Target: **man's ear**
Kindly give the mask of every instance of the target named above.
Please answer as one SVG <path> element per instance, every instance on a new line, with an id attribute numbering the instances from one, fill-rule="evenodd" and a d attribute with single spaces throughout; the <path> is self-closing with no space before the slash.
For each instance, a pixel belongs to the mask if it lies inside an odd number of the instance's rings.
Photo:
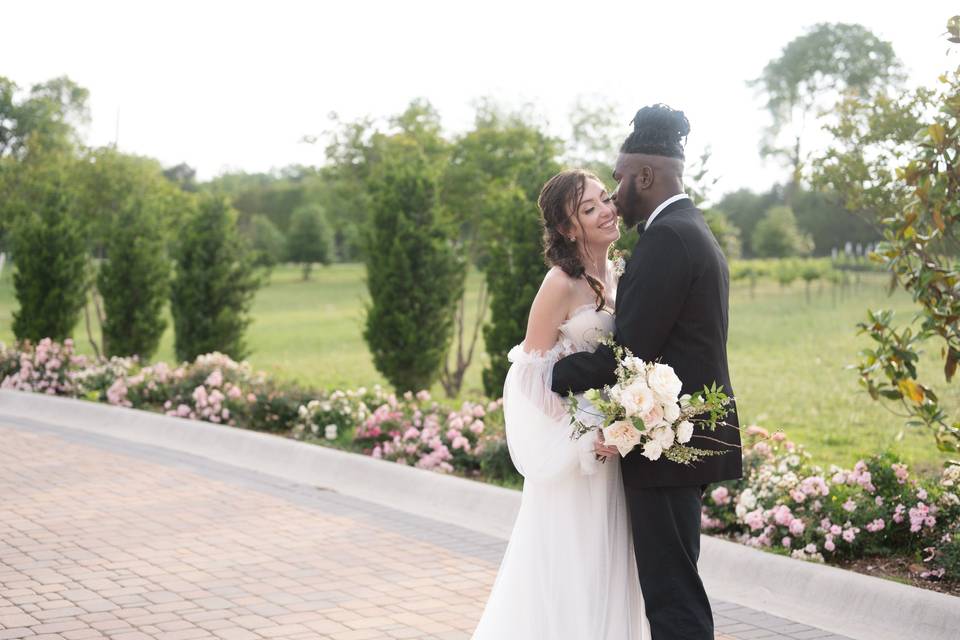
<path id="1" fill-rule="evenodd" d="M 636 177 L 636 186 L 638 191 L 648 189 L 653 185 L 654 179 L 654 172 L 652 167 L 648 165 L 641 166 L 640 170 Z"/>

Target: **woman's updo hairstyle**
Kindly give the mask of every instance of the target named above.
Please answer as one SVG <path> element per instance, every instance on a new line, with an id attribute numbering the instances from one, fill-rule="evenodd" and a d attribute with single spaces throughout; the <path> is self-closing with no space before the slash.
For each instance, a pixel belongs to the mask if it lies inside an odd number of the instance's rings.
<path id="1" fill-rule="evenodd" d="M 579 224 L 576 214 L 582 202 L 587 180 L 594 180 L 603 184 L 596 175 L 583 169 L 569 169 L 559 173 L 546 182 L 539 195 L 538 202 L 544 228 L 543 238 L 544 254 L 547 265 L 559 267 L 571 278 L 584 278 L 596 295 L 598 312 L 605 306 L 604 284 L 586 272 L 577 242 L 570 240 L 568 236 L 572 228 L 574 219 Z"/>

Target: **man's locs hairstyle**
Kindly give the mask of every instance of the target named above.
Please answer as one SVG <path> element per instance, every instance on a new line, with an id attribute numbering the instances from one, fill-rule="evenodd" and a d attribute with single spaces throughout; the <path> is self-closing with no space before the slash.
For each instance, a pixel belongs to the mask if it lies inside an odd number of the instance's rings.
<path id="1" fill-rule="evenodd" d="M 683 112 L 671 108 L 663 103 L 641 108 L 634 117 L 633 122 L 634 129 L 621 146 L 620 152 L 627 154 L 641 154 L 661 156 L 684 160 L 684 146 L 690 130 L 690 124 Z"/>

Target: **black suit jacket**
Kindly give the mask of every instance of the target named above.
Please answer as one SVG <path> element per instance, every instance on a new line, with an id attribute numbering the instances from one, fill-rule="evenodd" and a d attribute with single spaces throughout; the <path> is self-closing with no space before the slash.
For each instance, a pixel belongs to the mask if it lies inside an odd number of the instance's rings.
<path id="1" fill-rule="evenodd" d="M 726 350 L 728 327 L 729 272 L 726 260 L 702 214 L 689 199 L 682 199 L 666 207 L 643 232 L 619 281 L 616 303 L 615 340 L 644 361 L 660 361 L 673 367 L 683 384 L 682 393 L 693 393 L 716 382 L 732 397 Z M 663 457 L 651 462 L 637 448 L 622 460 L 623 480 L 627 486 L 651 487 L 700 485 L 743 476 L 739 430 L 729 426 L 718 426 L 715 432 L 696 427 L 689 446 L 726 451 L 723 455 L 709 457 L 690 466 L 672 462 Z M 577 353 L 560 360 L 553 368 L 553 391 L 564 395 L 571 391 L 577 393 L 615 383 L 615 358 L 610 347 L 602 346 L 594 353 Z M 732 403 L 725 422 L 738 425 L 736 409 Z M 698 436 L 707 436 L 723 441 L 719 443 Z"/>

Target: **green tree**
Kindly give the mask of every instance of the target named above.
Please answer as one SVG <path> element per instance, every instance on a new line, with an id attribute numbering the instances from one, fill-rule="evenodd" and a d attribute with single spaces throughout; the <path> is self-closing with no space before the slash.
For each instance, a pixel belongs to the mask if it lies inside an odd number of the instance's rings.
<path id="1" fill-rule="evenodd" d="M 10 79 L 0 76 L 0 157 L 11 157 L 21 161 L 32 151 L 74 150 L 80 140 L 76 128 L 90 119 L 87 103 L 90 93 L 64 75 L 32 86 L 25 96 L 20 97 L 19 87 Z"/>
<path id="2" fill-rule="evenodd" d="M 32 86 L 28 91 L 23 91 L 10 79 L 0 76 L 0 246 L 7 244 L 4 239 L 18 214 L 41 204 L 29 204 L 36 173 L 45 171 L 48 165 L 56 171 L 68 169 L 75 154 L 80 139 L 75 127 L 88 121 L 87 91 L 66 77 L 55 78 Z M 72 181 L 67 178 L 63 184 L 68 184 Z"/>
<path id="3" fill-rule="evenodd" d="M 374 208 L 365 255 L 370 302 L 367 308 L 364 337 L 370 349 L 376 367 L 398 391 L 415 390 L 429 387 L 436 379 L 450 340 L 455 302 L 463 295 L 464 265 L 437 221 L 437 172 L 420 143 L 414 138 L 405 134 L 397 134 L 384 141 L 380 158 L 371 170 L 369 182 Z"/>
<path id="4" fill-rule="evenodd" d="M 109 356 L 124 356 L 137 355 L 148 361 L 155 353 L 167 324 L 162 314 L 169 295 L 171 267 L 163 225 L 162 202 L 147 196 L 131 195 L 113 218 L 115 226 L 104 242 L 105 259 L 100 266 L 97 278 L 97 286 L 103 298 L 105 317 L 102 328 L 104 353 Z"/>
<path id="5" fill-rule="evenodd" d="M 488 244 L 489 261 L 486 266 L 486 277 L 488 288 L 491 293 L 490 310 L 491 321 L 484 326 L 483 332 L 490 362 L 481 374 L 485 392 L 489 397 L 499 397 L 510 364 L 507 358 L 508 350 L 524 339 L 530 307 L 546 271 L 539 239 L 542 234 L 542 227 L 537 207 L 522 190 L 515 187 L 498 192 L 493 203 L 495 210 L 496 235 L 491 237 Z"/>
<path id="6" fill-rule="evenodd" d="M 741 258 L 742 248 L 739 229 L 731 223 L 725 213 L 718 209 L 709 209 L 704 212 L 704 217 L 710 229 L 724 253 L 729 260 Z"/>
<path id="7" fill-rule="evenodd" d="M 186 222 L 175 251 L 176 270 L 171 290 L 171 305 L 175 334 L 175 350 L 178 360 L 191 360 L 199 355 L 215 351 L 223 352 L 236 360 L 242 360 L 248 353 L 243 334 L 251 321 L 249 313 L 253 298 L 260 282 L 253 272 L 252 257 L 239 236 L 236 213 L 222 196 L 206 195 L 201 198 L 198 209 Z"/>
<path id="8" fill-rule="evenodd" d="M 286 254 L 286 237 L 265 215 L 255 214 L 250 221 L 248 234 L 251 248 L 254 254 L 253 261 L 255 266 L 270 269 L 283 260 Z"/>
<path id="9" fill-rule="evenodd" d="M 881 236 L 876 227 L 864 218 L 846 209 L 838 195 L 828 191 L 800 189 L 794 194 L 793 207 L 799 229 L 810 236 L 814 245 L 814 256 L 829 256 L 834 248 L 844 247 L 847 242 L 864 245 L 872 244 L 880 240 Z"/>
<path id="10" fill-rule="evenodd" d="M 619 117 L 617 106 L 604 97 L 595 95 L 579 95 L 569 113 L 570 131 L 568 147 L 564 156 L 565 165 L 588 169 L 606 181 L 611 180 L 614 162 L 626 131 L 625 119 Z"/>
<path id="11" fill-rule="evenodd" d="M 315 205 L 307 205 L 299 208 L 293 212 L 287 237 L 287 258 L 292 262 L 302 264 L 303 281 L 308 280 L 313 263 L 319 263 L 325 265 L 329 264 L 331 260 L 331 240 L 329 230 L 323 210 Z"/>
<path id="12" fill-rule="evenodd" d="M 95 270 L 106 271 L 95 275 L 89 301 L 84 310 L 88 338 L 96 354 L 153 356 L 166 323 L 162 319 L 162 311 L 167 295 L 170 273 L 170 245 L 192 203 L 193 195 L 180 189 L 166 178 L 159 162 L 150 158 L 122 153 L 110 146 L 83 150 L 76 164 L 74 181 L 76 193 L 78 218 L 87 230 L 88 243 Z M 100 340 L 95 339 L 90 307 L 92 305 L 101 333 Z"/>
<path id="13" fill-rule="evenodd" d="M 312 174 L 289 168 L 284 172 L 261 173 L 251 174 L 243 172 L 224 174 L 200 186 L 202 190 L 229 198 L 231 205 L 238 213 L 238 223 L 244 228 L 249 226 L 251 218 L 255 215 L 264 215 L 279 229 L 285 233 L 289 230 L 292 213 L 298 208 L 308 203 L 308 192 Z"/>
<path id="14" fill-rule="evenodd" d="M 844 95 L 868 94 L 881 87 L 895 85 L 903 79 L 902 66 L 890 44 L 859 24 L 819 23 L 787 44 L 780 56 L 767 64 L 760 77 L 749 83 L 766 96 L 766 107 L 772 118 L 761 148 L 761 155 L 784 159 L 791 170 L 786 196 L 788 206 L 793 204 L 792 197 L 800 185 L 808 153 L 803 147 L 803 140 L 815 123 Z"/>
<path id="15" fill-rule="evenodd" d="M 742 240 L 744 257 L 754 257 L 750 241 L 756 226 L 770 208 L 783 203 L 782 190 L 776 187 L 765 193 L 757 193 L 745 188 L 726 194 L 720 199 L 715 208 L 723 212 L 729 218 L 730 222 L 740 230 L 740 236 Z"/>
<path id="16" fill-rule="evenodd" d="M 756 225 L 751 238 L 752 247 L 755 254 L 760 257 L 770 257 L 779 258 L 808 255 L 813 250 L 813 244 L 811 239 L 799 231 L 793 212 L 788 206 L 774 206 L 768 210 L 764 218 Z"/>
<path id="17" fill-rule="evenodd" d="M 196 180 L 196 170 L 185 163 L 181 163 L 163 170 L 163 176 L 176 185 L 184 191 L 191 192 L 196 192 L 198 188 Z"/>
<path id="18" fill-rule="evenodd" d="M 954 452 L 960 451 L 960 421 L 945 408 L 931 386 L 920 381 L 918 369 L 920 347 L 929 340 L 940 341 L 946 382 L 952 381 L 960 361 L 960 265 L 958 259 L 960 212 L 960 174 L 955 170 L 960 151 L 960 67 L 940 77 L 940 86 L 932 90 L 922 88 L 895 96 L 851 97 L 838 106 L 839 122 L 831 131 L 835 142 L 818 163 L 819 179 L 840 193 L 851 210 L 868 212 L 879 220 L 885 238 L 873 255 L 892 274 L 895 284 L 910 294 L 917 307 L 918 328 L 913 320 L 897 323 L 891 310 L 871 310 L 859 329 L 872 340 L 871 347 L 864 350 L 858 367 L 861 383 L 873 399 L 893 403 L 903 410 L 907 425 L 924 427 L 932 433 L 940 450 Z M 960 42 L 960 15 L 947 21 L 951 42 Z"/>
<path id="19" fill-rule="evenodd" d="M 14 271 L 13 276 L 14 292 L 20 308 L 13 312 L 13 332 L 17 339 L 36 341 L 48 337 L 60 342 L 71 335 L 84 303 L 89 280 L 87 266 L 86 239 L 74 213 L 72 194 L 63 175 L 55 169 L 36 175 L 20 194 L 24 208 L 15 218 L 12 235 Z"/>
<path id="20" fill-rule="evenodd" d="M 471 260 L 485 272 L 486 298 L 490 306 L 489 321 L 482 330 L 489 362 L 482 374 L 485 392 L 491 396 L 500 394 L 508 366 L 506 355 L 512 346 L 522 341 L 530 305 L 546 270 L 541 242 L 542 230 L 536 202 L 543 183 L 560 170 L 561 141 L 547 134 L 531 114 L 521 111 L 507 112 L 488 100 L 478 101 L 474 127 L 456 140 L 444 173 L 443 203 L 459 232 L 460 243 Z M 450 376 L 465 369 L 464 360 L 458 360 L 450 369 Z"/>
<path id="21" fill-rule="evenodd" d="M 170 239 L 180 231 L 186 211 L 190 210 L 193 195 L 182 191 L 165 177 L 160 163 L 152 158 L 123 153 L 112 147 L 85 149 L 79 159 L 75 178 L 78 202 L 77 207 L 90 231 L 91 251 L 98 257 L 103 257 L 105 243 L 117 228 L 120 212 L 129 209 L 131 197 L 150 209 L 150 215 L 156 218 L 158 232 L 165 239 Z"/>

